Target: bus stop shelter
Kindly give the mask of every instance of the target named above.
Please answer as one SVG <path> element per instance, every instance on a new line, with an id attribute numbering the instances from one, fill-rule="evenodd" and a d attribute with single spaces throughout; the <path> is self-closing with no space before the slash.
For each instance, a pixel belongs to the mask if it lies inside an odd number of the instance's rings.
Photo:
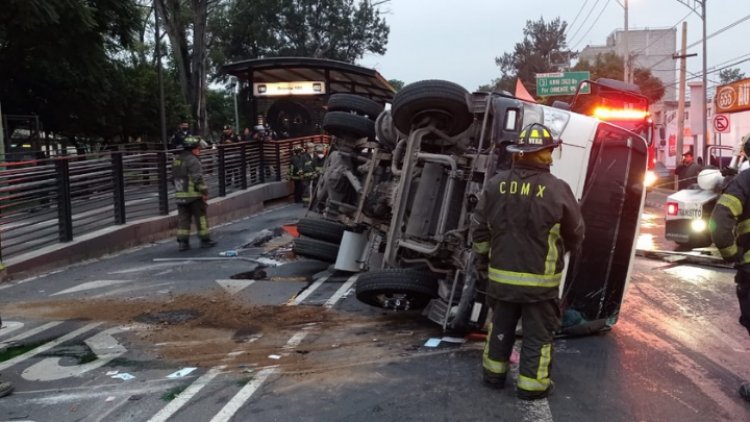
<path id="1" fill-rule="evenodd" d="M 240 84 L 240 101 L 238 107 L 243 116 L 239 119 L 252 125 L 267 124 L 282 137 L 296 137 L 321 133 L 321 123 L 328 97 L 336 93 L 346 93 L 360 95 L 384 104 L 392 100 L 395 90 L 376 70 L 334 60 L 304 57 L 276 57 L 246 60 L 223 65 L 220 72 L 236 77 Z"/>

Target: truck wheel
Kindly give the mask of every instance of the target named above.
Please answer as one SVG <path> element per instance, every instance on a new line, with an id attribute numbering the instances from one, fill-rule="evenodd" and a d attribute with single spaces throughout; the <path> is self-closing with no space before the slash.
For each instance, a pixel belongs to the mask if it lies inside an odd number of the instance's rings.
<path id="1" fill-rule="evenodd" d="M 431 274 L 417 271 L 400 269 L 387 269 L 367 272 L 363 274 L 357 279 L 356 288 L 357 299 L 372 306 L 396 310 L 420 309 L 425 307 L 431 299 L 436 298 L 438 294 L 438 286 L 437 281 Z"/>
<path id="2" fill-rule="evenodd" d="M 301 218 L 297 224 L 297 229 L 300 234 L 311 238 L 333 243 L 340 244 L 346 227 L 342 224 L 337 222 L 315 218 Z"/>
<path id="3" fill-rule="evenodd" d="M 439 80 L 424 80 L 406 86 L 396 94 L 392 106 L 392 114 L 395 125 L 398 130 L 406 134 L 410 133 L 413 127 L 420 127 L 432 124 L 438 129 L 450 136 L 458 135 L 467 129 L 473 121 L 473 117 L 468 108 L 467 101 L 468 91 L 459 85 L 452 82 Z"/>
<path id="4" fill-rule="evenodd" d="M 332 243 L 314 239 L 299 237 L 294 240 L 293 247 L 293 252 L 298 255 L 315 259 L 326 262 L 335 262 L 338 254 L 339 246 L 340 245 Z"/>
<path id="5" fill-rule="evenodd" d="M 337 137 L 350 140 L 358 139 L 366 137 L 370 139 L 375 139 L 375 133 L 374 122 L 365 117 L 347 112 L 339 111 L 332 111 L 325 114 L 323 121 L 323 129 Z"/>
<path id="6" fill-rule="evenodd" d="M 330 96 L 327 105 L 327 111 L 330 112 L 334 111 L 353 112 L 367 117 L 372 120 L 375 120 L 382 111 L 384 107 L 376 102 L 368 98 L 357 95 L 349 94 L 334 94 Z"/>

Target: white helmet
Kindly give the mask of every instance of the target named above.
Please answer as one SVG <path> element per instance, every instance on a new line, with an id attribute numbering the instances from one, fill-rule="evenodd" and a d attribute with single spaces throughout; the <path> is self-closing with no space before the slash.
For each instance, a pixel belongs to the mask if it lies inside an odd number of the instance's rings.
<path id="1" fill-rule="evenodd" d="M 697 182 L 699 186 L 702 190 L 712 190 L 717 187 L 722 183 L 724 177 L 721 175 L 721 171 L 718 169 L 705 169 L 700 171 L 699 175 L 697 177 Z"/>

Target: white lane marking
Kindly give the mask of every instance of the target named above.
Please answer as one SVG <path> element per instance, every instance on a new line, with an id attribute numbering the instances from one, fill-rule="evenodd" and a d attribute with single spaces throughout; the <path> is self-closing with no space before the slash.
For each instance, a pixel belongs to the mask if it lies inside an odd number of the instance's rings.
<path id="1" fill-rule="evenodd" d="M 0 349 L 4 348 L 14 343 L 29 337 L 31 337 L 39 333 L 52 328 L 58 325 L 62 324 L 62 321 L 53 321 L 34 328 L 28 331 L 22 333 L 17 336 L 4 341 L 0 343 Z"/>
<path id="2" fill-rule="evenodd" d="M 291 301 L 287 302 L 286 306 L 294 306 L 298 305 L 308 297 L 326 281 L 327 281 L 331 274 L 327 274 L 329 275 L 322 276 L 306 289 Z"/>
<path id="3" fill-rule="evenodd" d="M 11 321 L 5 321 L 3 325 L 0 328 L 0 337 L 7 335 L 23 327 L 25 325 L 21 322 Z"/>
<path id="4" fill-rule="evenodd" d="M 239 292 L 251 285 L 255 283 L 256 280 L 250 280 L 228 279 L 218 279 L 220 280 L 215 280 L 221 287 L 227 291 L 230 295 L 234 295 Z"/>
<path id="5" fill-rule="evenodd" d="M 149 420 L 149 422 L 164 422 L 178 411 L 190 400 L 197 394 L 225 368 L 224 366 L 220 366 L 211 369 L 192 383 L 189 387 L 178 395 L 172 401 Z"/>
<path id="6" fill-rule="evenodd" d="M 55 340 L 51 341 L 13 358 L 4 362 L 0 362 L 0 371 L 4 370 L 18 363 L 51 349 L 84 333 L 93 329 L 102 324 L 101 322 L 89 324 Z"/>
<path id="7" fill-rule="evenodd" d="M 150 264 L 137 267 L 133 267 L 123 270 L 108 272 L 107 274 L 113 275 L 134 273 L 141 272 L 151 271 L 159 269 L 172 268 L 179 264 L 173 263 L 158 263 L 156 264 Z"/>
<path id="8" fill-rule="evenodd" d="M 355 274 L 348 279 L 334 294 L 329 300 L 325 302 L 324 307 L 328 309 L 332 308 L 352 287 L 352 286 L 356 281 L 359 275 L 360 274 Z"/>
<path id="9" fill-rule="evenodd" d="M 84 341 L 96 356 L 96 360 L 85 364 L 68 366 L 64 366 L 58 365 L 62 357 L 52 357 L 44 359 L 23 371 L 21 375 L 24 379 L 32 381 L 50 381 L 79 376 L 85 373 L 99 368 L 127 352 L 127 349 L 120 344 L 112 335 L 124 331 L 123 327 L 116 327 L 100 332 Z"/>
<path id="10" fill-rule="evenodd" d="M 103 298 L 123 294 L 127 294 L 129 299 L 135 300 L 143 298 L 141 297 L 132 296 L 134 292 L 141 290 L 155 289 L 164 286 L 172 285 L 174 283 L 168 280 L 167 282 L 155 283 L 154 284 L 138 285 L 135 286 L 131 285 L 122 288 L 112 289 L 99 294 L 91 295 L 90 298 L 93 299 Z"/>
<path id="11" fill-rule="evenodd" d="M 211 420 L 210 422 L 225 422 L 229 421 L 246 401 L 255 393 L 268 377 L 277 371 L 276 367 L 268 367 L 258 372 L 251 382 L 245 385 Z"/>
<path id="12" fill-rule="evenodd" d="M 91 290 L 123 283 L 131 282 L 133 280 L 95 280 L 97 281 L 86 282 L 70 288 L 58 292 L 50 295 L 50 296 L 54 296 L 72 293 L 78 292 L 86 290 Z"/>

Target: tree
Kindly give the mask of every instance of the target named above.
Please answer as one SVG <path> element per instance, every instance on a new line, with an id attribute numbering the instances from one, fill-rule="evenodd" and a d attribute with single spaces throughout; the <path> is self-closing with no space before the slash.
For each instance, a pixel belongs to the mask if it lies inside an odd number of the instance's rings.
<path id="1" fill-rule="evenodd" d="M 745 74 L 738 68 L 730 68 L 719 71 L 720 85 L 724 85 L 736 81 L 740 80 L 745 78 Z"/>
<path id="2" fill-rule="evenodd" d="M 387 81 L 396 91 L 397 92 L 401 90 L 404 86 L 405 85 L 404 81 L 403 81 L 396 79 L 391 79 Z"/>
<path id="3" fill-rule="evenodd" d="M 204 135 L 207 127 L 206 97 L 207 85 L 208 51 L 209 34 L 208 21 L 209 11 L 213 8 L 219 6 L 219 0 L 153 0 L 158 12 L 161 17 L 170 42 L 172 56 L 179 80 L 183 99 L 190 106 L 191 116 L 195 123 L 197 132 Z"/>
<path id="4" fill-rule="evenodd" d="M 101 111 L 108 108 L 109 101 L 116 92 L 116 87 L 111 78 L 117 71 L 113 58 L 132 45 L 134 32 L 139 22 L 139 14 L 133 1 L 111 0 L 70 1 L 48 0 L 5 0 L 0 8 L 0 96 L 6 113 L 31 114 L 39 115 L 47 131 L 63 132 L 69 135 L 86 135 L 111 132 L 110 119 Z"/>
<path id="5" fill-rule="evenodd" d="M 561 55 L 572 59 L 577 55 L 568 49 L 565 36 L 567 24 L 558 17 L 549 22 L 545 22 L 543 17 L 536 21 L 527 21 L 523 31 L 524 37 L 523 41 L 516 44 L 512 53 L 505 53 L 500 57 L 496 57 L 495 61 L 501 72 L 501 77 L 493 82 L 493 86 L 484 86 L 479 88 L 490 88 L 494 90 L 500 89 L 514 92 L 516 78 L 520 78 L 528 87 L 535 87 L 535 74 L 559 71 L 552 59 Z M 536 96 L 536 89 L 529 90 L 532 95 Z"/>
<path id="6" fill-rule="evenodd" d="M 355 0 L 232 0 L 227 8 L 228 24 L 220 29 L 217 41 L 221 49 L 221 54 L 228 62 L 261 57 L 302 56 L 333 59 L 353 63 L 366 53 L 385 54 L 390 29 L 378 9 L 368 0 L 361 0 L 355 6 Z"/>
<path id="7" fill-rule="evenodd" d="M 580 60 L 571 70 L 582 71 L 589 71 L 591 80 L 595 80 L 599 78 L 621 79 L 624 71 L 624 59 L 613 52 L 599 54 L 591 61 L 584 59 Z M 633 72 L 633 80 L 635 84 L 639 86 L 642 93 L 647 97 L 651 103 L 657 102 L 663 97 L 665 90 L 664 86 L 660 79 L 653 76 L 650 70 L 642 68 L 636 68 Z"/>

